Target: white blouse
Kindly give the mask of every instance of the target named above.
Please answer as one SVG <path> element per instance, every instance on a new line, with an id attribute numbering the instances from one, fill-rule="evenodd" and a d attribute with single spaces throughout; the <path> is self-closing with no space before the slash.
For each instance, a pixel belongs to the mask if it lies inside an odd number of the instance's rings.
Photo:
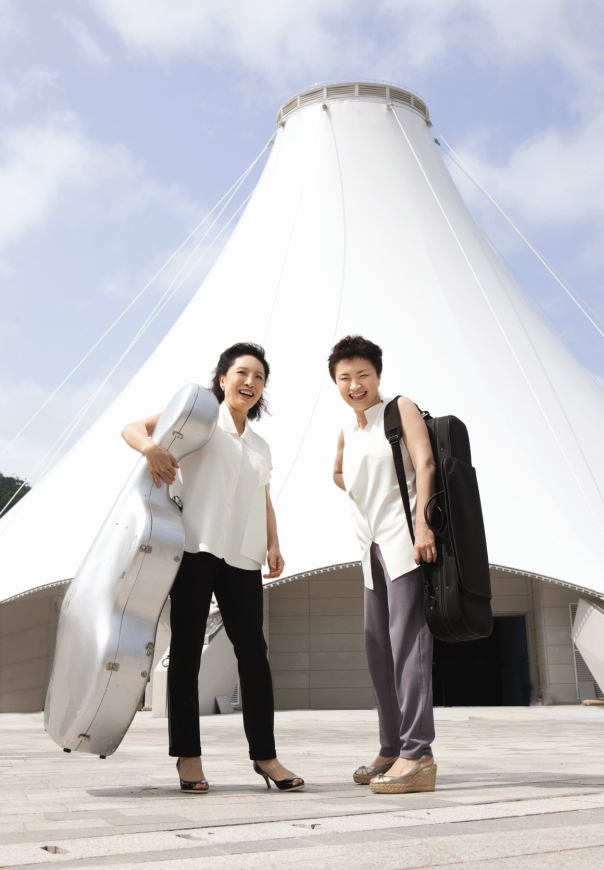
<path id="1" fill-rule="evenodd" d="M 217 426 L 212 437 L 203 447 L 182 459 L 175 483 L 170 487 L 170 493 L 179 497 L 183 504 L 182 516 L 185 530 L 185 552 L 209 552 L 234 567 L 257 571 L 266 562 L 267 546 L 267 488 L 272 467 L 270 449 L 266 441 L 251 429 L 247 421 L 243 435 L 239 435 L 227 405 L 224 401 L 220 406 Z"/>
<path id="2" fill-rule="evenodd" d="M 409 531 L 394 464 L 392 450 L 384 431 L 384 412 L 389 399 L 384 398 L 382 402 L 369 408 L 365 413 L 367 424 L 363 430 L 355 423 L 344 428 L 343 479 L 350 500 L 355 530 L 361 546 L 365 587 L 373 588 L 370 555 L 371 542 L 379 544 L 390 578 L 393 580 L 417 567 L 413 557 L 413 545 Z M 405 444 L 401 438 L 401 445 L 407 482 L 412 518 L 415 525 L 416 499 L 415 470 Z"/>

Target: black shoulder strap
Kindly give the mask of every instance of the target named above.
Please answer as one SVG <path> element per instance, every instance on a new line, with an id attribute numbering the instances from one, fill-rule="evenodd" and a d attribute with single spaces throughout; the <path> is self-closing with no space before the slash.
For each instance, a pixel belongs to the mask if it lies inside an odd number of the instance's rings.
<path id="1" fill-rule="evenodd" d="M 392 450 L 395 468 L 412 543 L 416 542 L 415 538 L 411 514 L 411 510 L 400 440 L 403 434 L 397 396 L 386 407 L 384 415 L 384 421 L 385 435 L 391 446 Z"/>

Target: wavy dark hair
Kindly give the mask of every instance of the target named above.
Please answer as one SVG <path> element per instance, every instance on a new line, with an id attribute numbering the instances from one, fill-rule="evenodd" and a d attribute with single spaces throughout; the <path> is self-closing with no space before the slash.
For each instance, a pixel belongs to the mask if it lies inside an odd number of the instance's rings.
<path id="1" fill-rule="evenodd" d="M 223 351 L 213 372 L 210 390 L 221 404 L 224 400 L 224 393 L 220 386 L 220 377 L 225 376 L 236 359 L 242 356 L 254 356 L 263 366 L 265 374 L 265 388 L 269 378 L 270 368 L 265 356 L 265 349 L 258 344 L 246 342 L 239 342 Z M 259 420 L 267 410 L 267 402 L 263 394 L 257 403 L 247 412 L 247 418 L 251 420 Z"/>
<path id="2" fill-rule="evenodd" d="M 360 335 L 349 335 L 341 339 L 332 349 L 328 359 L 328 367 L 331 378 L 335 381 L 335 371 L 338 363 L 344 360 L 348 361 L 355 358 L 362 358 L 368 360 L 374 367 L 379 378 L 382 372 L 382 349 L 374 343 Z"/>

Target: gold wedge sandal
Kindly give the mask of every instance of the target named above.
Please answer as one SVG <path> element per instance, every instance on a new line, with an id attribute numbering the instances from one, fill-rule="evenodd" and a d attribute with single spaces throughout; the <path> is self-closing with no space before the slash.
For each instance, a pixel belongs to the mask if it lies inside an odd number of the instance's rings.
<path id="1" fill-rule="evenodd" d="M 370 782 L 370 788 L 373 793 L 382 794 L 398 794 L 424 792 L 434 792 L 438 765 L 434 764 L 421 768 L 422 763 L 432 756 L 423 755 L 406 775 L 390 777 L 379 773 L 374 782 Z"/>
<path id="2" fill-rule="evenodd" d="M 369 766 L 361 766 L 353 774 L 354 783 L 366 785 L 371 783 L 371 779 L 381 774 L 385 774 L 392 766 L 394 764 L 398 757 L 394 757 L 392 760 L 382 765 L 373 767 Z"/>

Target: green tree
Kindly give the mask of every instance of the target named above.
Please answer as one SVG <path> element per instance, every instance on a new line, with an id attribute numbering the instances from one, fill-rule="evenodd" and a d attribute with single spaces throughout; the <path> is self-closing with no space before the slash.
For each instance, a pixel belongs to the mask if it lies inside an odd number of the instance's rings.
<path id="1" fill-rule="evenodd" d="M 0 473 L 0 512 L 19 489 L 24 481 L 15 476 L 6 476 Z M 11 508 L 29 491 L 31 487 L 25 484 L 11 504 Z"/>

